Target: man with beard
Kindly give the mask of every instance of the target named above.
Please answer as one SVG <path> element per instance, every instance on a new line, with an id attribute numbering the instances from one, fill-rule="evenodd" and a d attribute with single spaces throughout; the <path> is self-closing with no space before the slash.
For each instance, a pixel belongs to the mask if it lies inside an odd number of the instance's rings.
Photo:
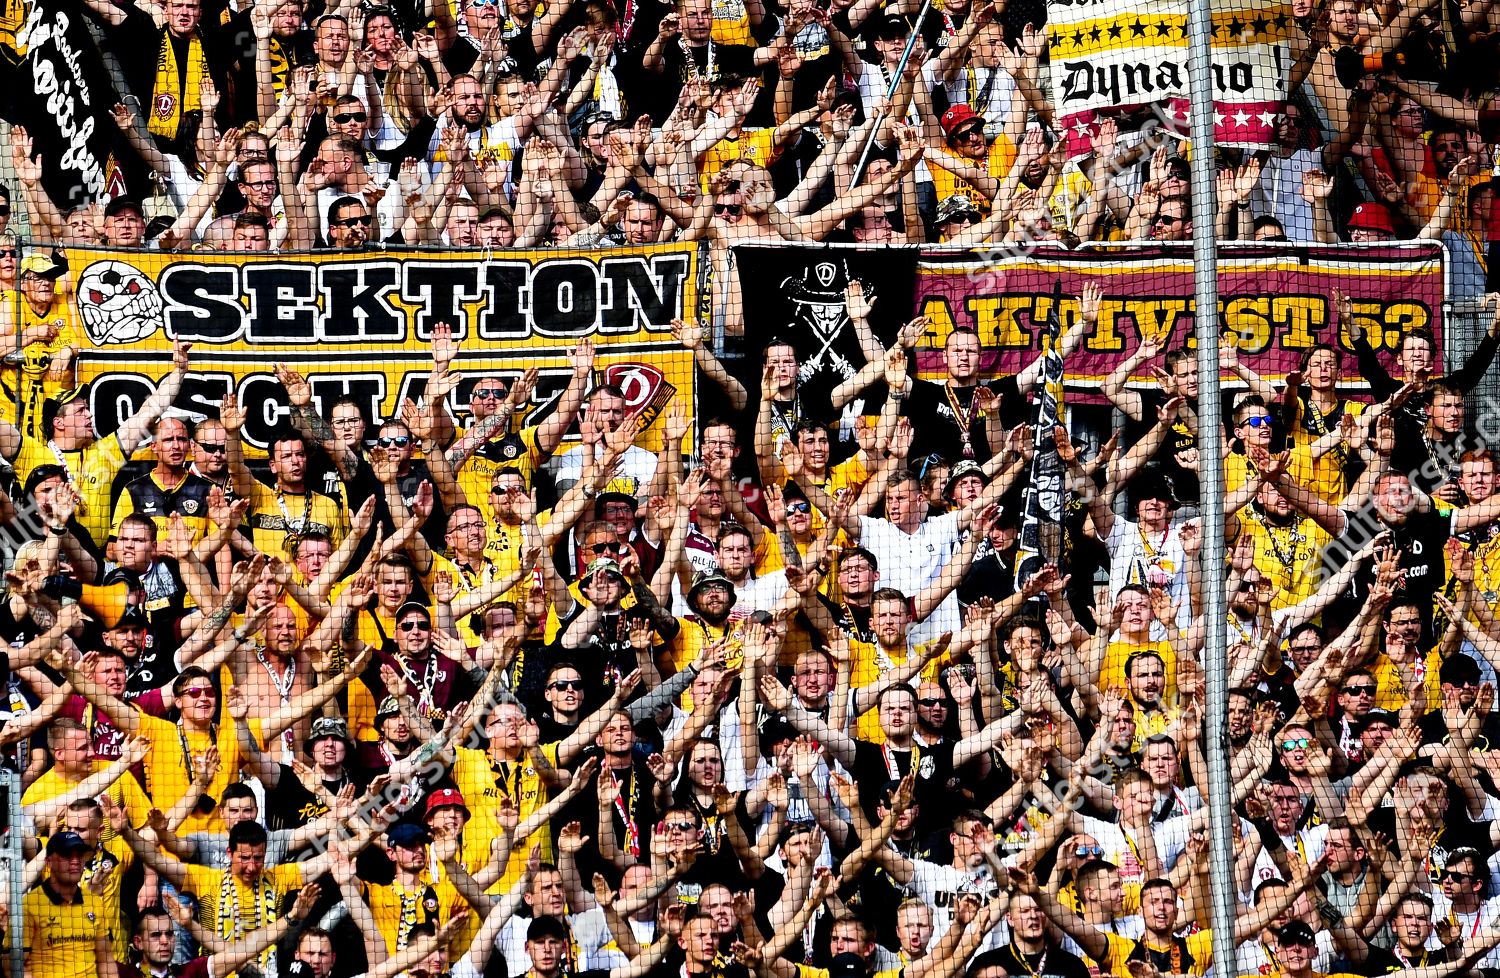
<path id="1" fill-rule="evenodd" d="M 233 395 L 228 395 L 220 404 L 220 420 L 207 419 L 194 426 L 192 451 L 193 461 L 187 468 L 190 473 L 221 489 L 227 501 L 249 496 L 250 483 L 234 480 L 235 474 L 248 475 L 248 470 L 241 466 L 243 448 L 240 433 L 245 421 L 244 414 Z"/>
<path id="2" fill-rule="evenodd" d="M 1474 709 L 1481 690 L 1481 676 L 1478 663 L 1466 653 L 1456 652 L 1444 659 L 1439 669 L 1439 679 L 1443 704 L 1448 704 L 1456 697 L 1458 707 L 1466 714 Z M 1425 712 L 1418 724 L 1423 745 L 1445 744 L 1451 731 L 1442 708 L 1436 708 Z M 1481 730 L 1474 742 L 1474 750 L 1487 751 L 1500 744 L 1500 717 L 1488 709 L 1484 709 Z"/>
<path id="3" fill-rule="evenodd" d="M 698 658 L 706 647 L 717 642 L 728 642 L 730 653 L 728 663 L 732 668 L 741 661 L 743 647 L 738 635 L 740 624 L 748 618 L 749 610 L 737 605 L 736 586 L 725 573 L 697 574 L 688 591 L 687 598 L 690 614 L 677 618 L 680 630 L 663 654 L 669 659 L 661 665 L 669 665 L 671 674 L 679 671 Z"/>
<path id="4" fill-rule="evenodd" d="M 377 698 L 387 694 L 413 697 L 418 714 L 441 729 L 453 708 L 474 698 L 479 689 L 468 670 L 458 661 L 434 648 L 432 616 L 427 607 L 416 602 L 407 602 L 397 611 L 394 644 L 378 650 L 362 680 Z"/>
<path id="5" fill-rule="evenodd" d="M 1008 975 L 1031 974 L 1044 974 L 1058 978 L 1085 978 L 1092 973 L 1081 959 L 1058 945 L 1048 934 L 1047 919 L 1035 898 L 1022 892 L 1011 899 L 1006 916 L 1012 939 L 1007 946 L 984 956 L 984 960 L 1002 966 Z"/>
<path id="6" fill-rule="evenodd" d="M 345 721 L 334 717 L 320 717 L 313 721 L 304 749 L 312 763 L 309 769 L 299 765 L 276 764 L 274 777 L 262 766 L 260 776 L 266 787 L 267 824 L 274 827 L 291 828 L 305 825 L 327 813 L 328 809 L 323 799 L 329 795 L 335 795 L 348 784 L 359 794 L 368 787 L 369 778 L 362 772 L 351 767 L 355 748 Z"/>
<path id="7" fill-rule="evenodd" d="M 306 194 L 307 204 L 316 214 L 303 215 L 318 227 L 322 238 L 333 247 L 350 249 L 363 247 L 368 242 L 384 242 L 399 234 L 405 215 L 405 195 L 394 180 L 378 181 L 365 162 L 365 152 L 358 140 L 342 135 L 330 135 L 323 139 L 303 181 L 305 190 L 316 189 L 316 194 Z M 343 222 L 357 215 L 363 219 L 357 229 L 363 232 L 358 241 L 338 239 L 338 229 L 356 230 L 355 226 Z M 384 192 L 373 205 L 375 190 Z"/>

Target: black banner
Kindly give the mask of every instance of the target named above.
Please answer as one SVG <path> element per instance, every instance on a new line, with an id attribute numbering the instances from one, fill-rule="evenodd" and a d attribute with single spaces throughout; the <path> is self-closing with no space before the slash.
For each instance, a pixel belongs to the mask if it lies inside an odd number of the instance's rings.
<path id="1" fill-rule="evenodd" d="M 33 154 L 41 162 L 43 187 L 50 198 L 63 209 L 97 200 L 104 195 L 113 133 L 109 113 L 118 98 L 85 21 L 86 12 L 77 0 L 32 0 L 24 25 L 16 36 L 16 52 L 25 52 L 14 75 L 16 82 L 10 98 L 10 120 L 26 128 L 33 140 Z"/>

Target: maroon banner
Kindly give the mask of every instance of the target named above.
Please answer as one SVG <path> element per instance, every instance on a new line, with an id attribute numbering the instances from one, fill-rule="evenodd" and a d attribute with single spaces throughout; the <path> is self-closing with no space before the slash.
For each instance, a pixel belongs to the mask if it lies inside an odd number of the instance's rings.
<path id="1" fill-rule="evenodd" d="M 1060 283 L 1063 327 L 1072 329 L 1077 317 L 1079 294 L 1090 281 L 1104 289 L 1099 320 L 1091 335 L 1067 358 L 1065 381 L 1073 401 L 1098 403 L 1100 383 L 1149 336 L 1172 333 L 1163 348 L 1193 347 L 1193 262 L 1188 246 L 1151 246 L 1069 250 L 1037 250 L 1015 257 L 924 249 L 918 267 L 915 308 L 934 322 L 917 351 L 922 376 L 943 377 L 942 346 L 954 326 L 974 327 L 982 338 L 986 372 L 1015 373 L 1041 352 L 1040 335 Z M 1435 243 L 1405 247 L 1290 248 L 1269 253 L 1265 247 L 1227 246 L 1221 249 L 1219 263 L 1220 323 L 1241 350 L 1241 361 L 1267 379 L 1278 379 L 1298 367 L 1304 352 L 1321 341 L 1351 351 L 1346 324 L 1338 323 L 1332 295 L 1337 288 L 1353 298 L 1353 317 L 1388 366 L 1405 332 L 1421 327 L 1433 332 L 1441 352 L 1444 279 L 1441 250 Z M 1148 362 L 1132 378 L 1133 385 L 1155 385 Z"/>

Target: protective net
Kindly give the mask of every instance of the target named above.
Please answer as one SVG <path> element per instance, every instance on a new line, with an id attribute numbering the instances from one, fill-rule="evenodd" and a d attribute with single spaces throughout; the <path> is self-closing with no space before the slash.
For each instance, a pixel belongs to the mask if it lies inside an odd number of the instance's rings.
<path id="1" fill-rule="evenodd" d="M 1204 0 L 1211 92 L 1189 90 L 1189 8 L 1167 0 L 619 0 L 339 0 L 21 0 L 0 6 L 6 141 L 0 244 L 5 684 L 3 761 L 22 781 L 10 932 L 28 975 L 504 978 L 1159 978 L 1178 975 L 1435 978 L 1500 964 L 1495 696 L 1500 507 L 1489 437 L 1500 309 L 1489 304 L 1498 18 L 1489 0 Z M 1217 283 L 1219 385 L 1199 373 L 1196 294 Z M 1210 870 L 1210 795 L 1230 797 L 1225 871 Z M 1192 96 L 1211 117 L 1213 146 L 1187 138 Z M 1216 262 L 1194 260 L 1194 237 L 1219 241 Z"/>

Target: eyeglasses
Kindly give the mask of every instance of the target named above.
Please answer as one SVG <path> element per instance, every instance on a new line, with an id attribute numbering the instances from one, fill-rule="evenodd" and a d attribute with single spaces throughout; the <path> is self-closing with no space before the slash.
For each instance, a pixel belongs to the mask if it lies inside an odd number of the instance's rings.
<path id="1" fill-rule="evenodd" d="M 241 180 L 240 183 L 245 186 L 255 190 L 271 190 L 276 188 L 277 184 L 274 179 L 257 181 L 249 181 Z"/>
<path id="2" fill-rule="evenodd" d="M 192 699 L 196 699 L 204 697 L 211 697 L 215 694 L 213 688 L 209 686 L 196 686 L 183 689 L 179 695 L 185 698 Z"/>
<path id="3" fill-rule="evenodd" d="M 363 216 L 351 217 L 331 221 L 330 225 L 351 229 L 357 226 L 370 227 L 372 223 L 371 217 L 368 214 Z"/>
<path id="4" fill-rule="evenodd" d="M 1289 751 L 1297 749 L 1306 749 L 1311 742 L 1309 738 L 1297 738 L 1284 741 L 1280 745 L 1282 750 Z"/>
<path id="5" fill-rule="evenodd" d="M 1272 418 L 1268 415 L 1253 415 L 1244 419 L 1240 424 L 1253 428 L 1269 427 L 1273 423 Z"/>
<path id="6" fill-rule="evenodd" d="M 1375 684 L 1363 684 L 1359 685 L 1348 685 L 1343 687 L 1341 691 L 1346 694 L 1357 696 L 1372 696 L 1376 693 L 1377 687 Z"/>
<path id="7" fill-rule="evenodd" d="M 362 419 L 358 417 L 350 417 L 348 418 L 341 418 L 333 419 L 330 423 L 332 427 L 339 428 L 346 428 L 357 427 L 362 423 Z"/>
<path id="8" fill-rule="evenodd" d="M 507 389 L 503 387 L 477 387 L 471 392 L 471 397 L 475 399 L 504 398 L 507 393 Z"/>
<path id="9" fill-rule="evenodd" d="M 1097 859 L 1101 859 L 1105 856 L 1103 847 L 1099 845 L 1085 846 L 1080 845 L 1074 848 L 1074 852 L 1075 858 L 1082 859 L 1090 858 Z"/>
<path id="10" fill-rule="evenodd" d="M 479 521 L 472 521 L 462 524 L 451 524 L 448 528 L 450 532 L 467 532 L 471 530 L 480 530 L 484 529 L 484 524 Z"/>
<path id="11" fill-rule="evenodd" d="M 365 112 L 338 113 L 333 117 L 336 124 L 346 124 L 352 122 L 365 123 L 368 117 Z"/>
<path id="12" fill-rule="evenodd" d="M 714 204 L 713 211 L 716 216 L 724 216 L 737 217 L 741 216 L 743 209 L 743 205 L 739 204 Z"/>
<path id="13" fill-rule="evenodd" d="M 418 620 L 410 620 L 399 624 L 400 631 L 409 632 L 417 630 L 430 631 L 432 627 L 429 622 Z"/>
<path id="14" fill-rule="evenodd" d="M 210 443 L 198 442 L 198 447 L 208 454 L 222 454 L 226 452 L 226 444 L 221 442 L 219 443 Z"/>
<path id="15" fill-rule="evenodd" d="M 931 708 L 946 706 L 947 701 L 943 698 L 922 698 L 917 701 L 919 706 Z"/>
<path id="16" fill-rule="evenodd" d="M 584 684 L 582 680 L 557 680 L 548 684 L 548 689 L 563 691 L 580 691 L 584 688 Z"/>
<path id="17" fill-rule="evenodd" d="M 1394 618 L 1390 620 L 1389 624 L 1393 626 L 1418 626 L 1422 623 L 1420 618 L 1411 618 L 1398 620 Z"/>
<path id="18" fill-rule="evenodd" d="M 809 502 L 803 501 L 786 502 L 786 509 L 788 513 L 806 514 L 811 512 L 811 506 Z"/>
<path id="19" fill-rule="evenodd" d="M 386 448 L 395 447 L 406 447 L 412 440 L 407 436 L 388 436 L 377 439 L 379 445 Z"/>

